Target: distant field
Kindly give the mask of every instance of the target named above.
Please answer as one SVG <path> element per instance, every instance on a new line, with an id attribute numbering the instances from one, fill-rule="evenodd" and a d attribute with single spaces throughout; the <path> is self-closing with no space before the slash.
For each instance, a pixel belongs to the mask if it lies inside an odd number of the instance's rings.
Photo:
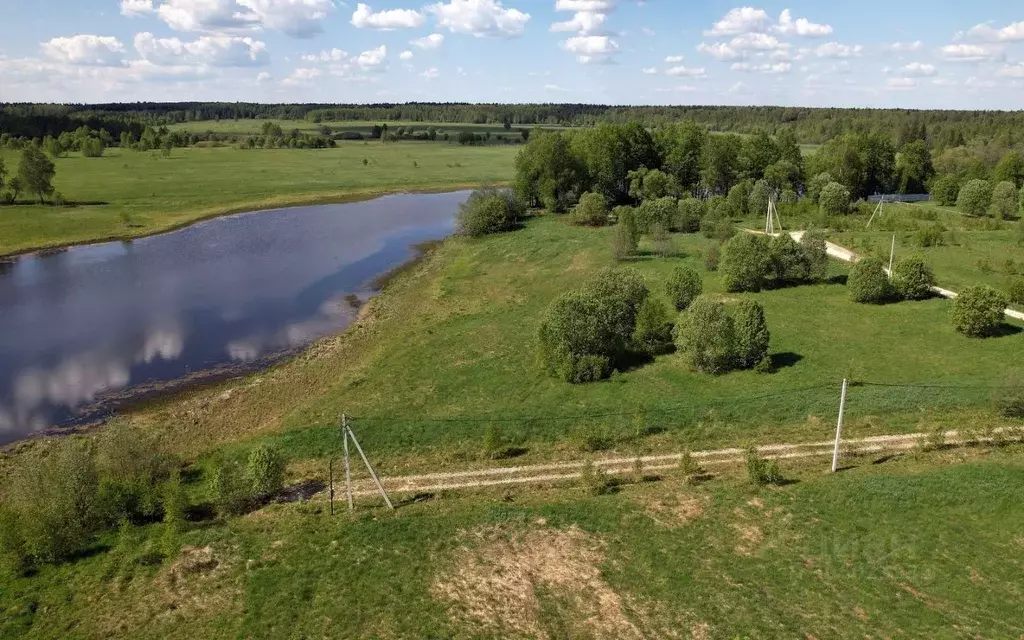
<path id="1" fill-rule="evenodd" d="M 54 185 L 66 200 L 85 204 L 69 208 L 31 205 L 0 207 L 0 254 L 101 239 L 141 236 L 220 213 L 339 200 L 399 190 L 435 190 L 509 181 L 517 146 L 468 146 L 406 142 L 394 144 L 347 142 L 334 149 L 312 150 L 273 149 L 244 151 L 231 148 L 200 148 L 174 149 L 169 159 L 156 153 L 109 149 L 103 158 L 84 158 L 77 154 L 55 160 L 57 175 Z M 15 170 L 19 154 L 9 150 L 0 150 L 9 170 Z"/>
<path id="2" fill-rule="evenodd" d="M 432 126 L 441 132 L 455 133 L 468 130 L 478 134 L 483 133 L 518 135 L 519 130 L 523 128 L 532 130 L 539 125 L 514 125 L 507 131 L 502 124 L 446 123 L 435 123 L 404 121 L 373 122 L 369 121 L 327 121 L 316 123 L 306 120 L 256 119 L 241 119 L 239 120 L 212 120 L 187 122 L 169 126 L 168 129 L 199 133 L 211 132 L 237 135 L 258 134 L 265 123 L 273 123 L 278 125 L 286 132 L 296 129 L 304 133 L 313 134 L 320 132 L 321 127 L 329 126 L 334 134 L 350 131 L 355 131 L 368 135 L 375 125 L 387 124 L 390 131 L 394 132 L 398 127 L 413 128 L 417 131 L 425 131 Z M 562 129 L 563 127 L 541 125 L 540 128 L 551 129 Z"/>

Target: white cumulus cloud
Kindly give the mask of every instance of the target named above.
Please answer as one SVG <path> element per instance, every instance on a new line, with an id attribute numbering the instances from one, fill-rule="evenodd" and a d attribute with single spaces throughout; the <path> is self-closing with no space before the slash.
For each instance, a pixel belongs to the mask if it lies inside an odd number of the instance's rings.
<path id="1" fill-rule="evenodd" d="M 764 10 L 751 7 L 740 7 L 731 10 L 709 30 L 704 32 L 707 36 L 728 36 L 765 31 L 771 19 Z"/>
<path id="2" fill-rule="evenodd" d="M 815 55 L 819 57 L 834 58 L 845 58 L 858 57 L 862 55 L 864 49 L 862 45 L 848 45 L 835 42 L 830 42 L 821 45 L 814 50 Z"/>
<path id="3" fill-rule="evenodd" d="M 576 36 L 566 40 L 561 43 L 562 48 L 576 55 L 578 61 L 583 64 L 601 63 L 610 62 L 613 55 L 619 51 L 619 45 L 608 36 Z"/>
<path id="4" fill-rule="evenodd" d="M 957 34 L 957 38 L 964 38 L 972 40 L 987 42 L 1011 42 L 1024 41 L 1024 21 L 1020 21 L 1000 28 L 994 27 L 990 24 L 980 24 L 973 27 L 964 33 Z"/>
<path id="5" fill-rule="evenodd" d="M 364 28 L 388 31 L 405 28 L 416 28 L 422 26 L 425 22 L 425 17 L 421 12 L 410 9 L 397 9 L 374 12 L 371 7 L 363 3 L 359 3 L 351 19 L 351 24 L 358 28 Z"/>
<path id="6" fill-rule="evenodd" d="M 440 74 L 438 68 L 432 67 L 423 71 L 420 76 L 427 79 L 434 79 L 438 78 Z"/>
<path id="7" fill-rule="evenodd" d="M 122 64 L 125 47 L 116 37 L 89 35 L 82 34 L 69 37 L 56 37 L 42 44 L 43 53 L 49 58 L 56 61 L 76 65 L 99 66 L 114 66 Z"/>
<path id="8" fill-rule="evenodd" d="M 425 50 L 435 50 L 441 47 L 445 39 L 443 35 L 438 33 L 434 33 L 424 37 L 415 39 L 410 41 L 412 45 Z"/>
<path id="9" fill-rule="evenodd" d="M 144 15 L 153 13 L 155 11 L 153 3 L 153 0 L 121 0 L 120 5 L 120 13 L 125 16 L 130 17 L 138 17 Z"/>
<path id="10" fill-rule="evenodd" d="M 932 64 L 915 62 L 902 67 L 899 71 L 904 77 L 930 77 L 936 75 L 937 71 L 936 67 Z"/>
<path id="11" fill-rule="evenodd" d="M 680 55 L 671 55 L 666 57 L 664 61 L 667 63 L 674 64 L 680 63 L 684 61 L 684 56 Z"/>
<path id="12" fill-rule="evenodd" d="M 742 62 L 735 62 L 729 68 L 734 71 L 769 74 L 779 74 L 789 72 L 791 68 L 791 64 L 787 62 L 774 63 L 765 63 L 761 64 Z"/>
<path id="13" fill-rule="evenodd" d="M 439 3 L 428 6 L 426 10 L 436 16 L 438 26 L 454 33 L 465 33 L 480 37 L 497 36 L 512 37 L 521 35 L 531 15 L 512 8 L 505 8 L 499 0 L 450 0 L 446 3 Z"/>
<path id="14" fill-rule="evenodd" d="M 1005 65 L 997 71 L 998 75 L 1005 77 L 1024 78 L 1024 63 L 1018 63 L 1014 65 Z"/>
<path id="15" fill-rule="evenodd" d="M 399 56 L 400 60 L 404 61 L 408 61 L 414 59 L 414 53 L 409 50 L 401 52 Z"/>
<path id="16" fill-rule="evenodd" d="M 895 53 L 903 53 L 918 52 L 923 50 L 924 46 L 923 42 L 919 40 L 915 41 L 909 42 L 896 42 L 886 46 L 884 50 Z"/>
<path id="17" fill-rule="evenodd" d="M 155 38 L 152 33 L 144 32 L 136 35 L 134 39 L 134 47 L 142 59 L 159 66 L 187 65 L 206 65 L 220 67 L 260 66 L 268 62 L 265 43 L 246 37 L 216 36 L 202 36 L 195 41 L 184 42 L 176 38 Z"/>
<path id="18" fill-rule="evenodd" d="M 703 68 L 689 68 L 682 65 L 670 68 L 665 71 L 665 74 L 669 76 L 682 76 L 697 77 L 705 75 L 706 70 Z"/>
<path id="19" fill-rule="evenodd" d="M 743 55 L 741 51 L 732 47 L 727 43 L 722 42 L 710 44 L 711 45 L 701 42 L 696 49 L 701 53 L 711 56 L 719 60 L 732 60 L 740 58 Z"/>
<path id="20" fill-rule="evenodd" d="M 365 70 L 380 69 L 386 61 L 387 51 L 386 45 L 381 45 L 380 47 L 362 52 L 356 59 L 356 63 Z"/>
<path id="21" fill-rule="evenodd" d="M 948 61 L 972 63 L 998 61 L 1005 58 L 1005 51 L 1000 47 L 995 45 L 971 44 L 953 44 L 944 46 L 940 50 L 941 57 Z"/>
<path id="22" fill-rule="evenodd" d="M 555 11 L 575 11 L 606 12 L 611 11 L 617 4 L 617 0 L 556 0 Z"/>
<path id="23" fill-rule="evenodd" d="M 582 35 L 588 35 L 597 34 L 601 29 L 607 18 L 607 14 L 593 11 L 580 11 L 575 13 L 572 19 L 566 21 L 553 23 L 549 29 L 554 32 L 576 32 Z"/>
<path id="24" fill-rule="evenodd" d="M 805 18 L 800 18 L 793 20 L 791 12 L 788 8 L 781 12 L 777 25 L 774 28 L 775 31 L 784 35 L 795 35 L 805 37 L 821 37 L 829 35 L 833 32 L 832 26 L 825 24 L 819 24 L 813 23 Z"/>
<path id="25" fill-rule="evenodd" d="M 334 7 L 334 0 L 164 0 L 156 10 L 158 17 L 174 30 L 218 33 L 261 28 L 279 31 L 294 37 L 310 37 L 322 31 L 322 21 L 329 16 Z"/>

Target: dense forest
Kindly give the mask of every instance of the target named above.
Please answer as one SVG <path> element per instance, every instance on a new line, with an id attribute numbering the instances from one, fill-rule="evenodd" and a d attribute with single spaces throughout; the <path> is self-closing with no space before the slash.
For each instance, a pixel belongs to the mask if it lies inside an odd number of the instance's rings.
<path id="1" fill-rule="evenodd" d="M 899 146 L 909 140 L 924 139 L 930 148 L 958 147 L 972 141 L 992 142 L 1005 149 L 1024 142 L 1024 112 L 860 109 L 779 107 L 675 106 L 613 106 L 582 104 L 507 104 L 418 103 L 350 105 L 301 104 L 207 103 L 176 103 L 70 104 L 0 104 L 0 132 L 16 137 L 31 138 L 55 137 L 83 126 L 96 130 L 105 129 L 115 140 L 127 131 L 138 140 L 146 126 L 166 126 L 184 122 L 232 119 L 277 119 L 306 120 L 315 123 L 341 121 L 507 124 L 518 128 L 536 125 L 584 127 L 602 123 L 638 122 L 650 127 L 682 120 L 694 121 L 712 131 L 747 133 L 763 131 L 773 135 L 782 129 L 791 129 L 801 143 L 821 143 L 845 133 L 879 133 L 890 137 Z"/>

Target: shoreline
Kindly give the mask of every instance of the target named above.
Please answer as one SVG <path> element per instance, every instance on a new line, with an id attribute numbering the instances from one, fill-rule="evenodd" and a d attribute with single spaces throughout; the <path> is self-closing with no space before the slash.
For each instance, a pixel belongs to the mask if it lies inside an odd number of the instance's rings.
<path id="1" fill-rule="evenodd" d="M 427 260 L 455 234 L 440 240 L 426 241 L 410 245 L 415 252 L 409 259 L 375 276 L 367 284 L 375 293 L 363 300 L 351 322 L 342 329 L 323 335 L 302 346 L 269 353 L 252 362 L 217 366 L 170 380 L 143 383 L 107 394 L 82 407 L 63 425 L 51 425 L 0 445 L 0 455 L 10 455 L 20 447 L 49 438 L 57 438 L 90 433 L 102 428 L 106 422 L 119 415 L 142 411 L 154 403 L 175 402 L 196 391 L 262 374 L 302 357 L 316 349 L 320 343 L 341 338 L 359 326 L 361 322 L 374 313 L 372 307 L 394 281 Z"/>
<path id="2" fill-rule="evenodd" d="M 152 229 L 136 234 L 128 233 L 121 235 L 103 236 L 84 240 L 46 244 L 10 251 L 0 250 L 0 261 L 17 258 L 45 251 L 56 251 L 81 246 L 142 239 L 178 231 L 203 222 L 226 216 L 299 207 L 361 202 L 391 195 L 412 194 L 434 194 L 476 189 L 486 184 L 504 188 L 510 185 L 510 181 L 491 183 L 459 183 L 436 186 L 418 186 L 389 188 L 284 196 L 279 200 L 265 200 L 249 203 L 243 203 L 200 212 L 184 221 Z"/>

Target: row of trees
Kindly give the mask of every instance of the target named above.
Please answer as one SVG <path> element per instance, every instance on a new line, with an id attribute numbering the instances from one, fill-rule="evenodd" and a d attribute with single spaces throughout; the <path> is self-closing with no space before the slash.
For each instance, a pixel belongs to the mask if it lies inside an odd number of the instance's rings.
<path id="1" fill-rule="evenodd" d="M 84 105 L 10 104 L 0 107 L 0 130 L 22 138 L 39 139 L 74 130 L 83 125 L 96 130 L 105 128 L 117 139 L 127 129 L 138 139 L 145 126 L 169 125 L 192 121 L 246 119 L 305 119 L 312 122 L 347 121 L 499 124 L 508 128 L 541 125 L 586 127 L 598 124 L 638 122 L 649 127 L 690 120 L 709 130 L 749 133 L 764 130 L 774 134 L 790 128 L 802 142 L 820 143 L 849 132 L 880 133 L 898 148 L 915 139 L 924 141 L 929 148 L 944 149 L 974 143 L 994 143 L 1003 149 L 1020 145 L 1024 115 L 1016 112 L 770 107 L 685 106 L 615 106 L 584 104 L 504 104 L 426 103 L 349 105 L 221 103 L 179 103 L 137 103 Z"/>
<path id="2" fill-rule="evenodd" d="M 64 561 L 87 549 L 101 532 L 121 527 L 164 521 L 163 556 L 175 556 L 179 537 L 186 525 L 189 502 L 180 478 L 181 462 L 145 432 L 123 423 L 112 423 L 95 440 L 64 439 L 51 444 L 47 455 L 37 460 L 23 460 L 5 480 L 3 499 L 0 503 L 0 556 L 4 556 L 16 569 L 24 571 L 40 563 Z M 250 451 L 244 462 L 221 458 L 209 467 L 206 493 L 222 517 L 241 513 L 275 496 L 283 487 L 286 461 L 278 451 L 262 445 Z"/>

